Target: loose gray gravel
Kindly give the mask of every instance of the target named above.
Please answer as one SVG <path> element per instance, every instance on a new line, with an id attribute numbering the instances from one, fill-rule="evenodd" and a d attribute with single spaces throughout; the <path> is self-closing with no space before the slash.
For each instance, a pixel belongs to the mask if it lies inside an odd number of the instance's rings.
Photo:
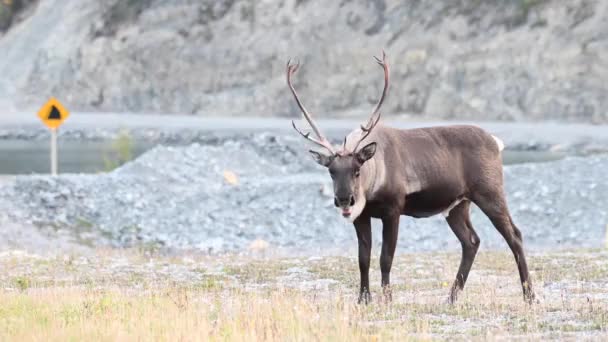
<path id="1" fill-rule="evenodd" d="M 169 249 L 192 249 L 213 253 L 248 250 L 256 240 L 264 240 L 273 248 L 313 254 L 334 250 L 352 249 L 357 243 L 352 226 L 341 218 L 333 207 L 330 179 L 324 170 L 312 161 L 298 137 L 286 137 L 267 134 L 255 134 L 246 139 L 227 140 L 211 145 L 194 144 L 184 147 L 157 147 L 137 159 L 110 173 L 93 175 L 19 176 L 0 187 L 0 222 L 3 227 L 18 224 L 35 227 L 44 232 L 70 233 L 77 242 L 94 246 L 152 246 Z M 526 248 L 595 247 L 604 245 L 608 216 L 608 183 L 604 174 L 608 164 L 608 156 L 598 155 L 590 157 L 570 157 L 556 162 L 507 166 L 505 170 L 506 189 L 514 220 L 524 234 Z M 403 217 L 399 247 L 400 251 L 441 250 L 458 250 L 459 245 L 442 216 L 419 220 Z M 506 244 L 476 207 L 473 212 L 473 222 L 485 248 L 505 248 Z M 237 184 L 231 184 L 225 174 L 226 170 L 237 175 Z M 380 223 L 374 221 L 376 244 L 380 243 Z M 2 229 L 0 239 L 8 239 L 14 230 Z"/>

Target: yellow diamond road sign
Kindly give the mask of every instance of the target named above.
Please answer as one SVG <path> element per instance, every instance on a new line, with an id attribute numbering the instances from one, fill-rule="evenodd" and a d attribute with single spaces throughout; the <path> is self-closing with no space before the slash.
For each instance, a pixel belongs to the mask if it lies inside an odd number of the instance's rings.
<path id="1" fill-rule="evenodd" d="M 51 129 L 57 129 L 68 118 L 69 114 L 68 110 L 55 98 L 51 98 L 40 110 L 38 113 L 38 116 L 47 127 Z"/>

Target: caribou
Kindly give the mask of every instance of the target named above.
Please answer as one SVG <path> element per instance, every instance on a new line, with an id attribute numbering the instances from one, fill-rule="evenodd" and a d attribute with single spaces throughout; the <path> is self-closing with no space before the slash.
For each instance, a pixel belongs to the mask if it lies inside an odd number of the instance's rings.
<path id="1" fill-rule="evenodd" d="M 479 207 L 506 241 L 514 256 L 518 268 L 525 302 L 533 303 L 534 295 L 523 247 L 522 234 L 514 223 L 509 211 L 503 187 L 503 176 L 501 152 L 505 147 L 502 141 L 479 127 L 468 125 L 439 126 L 409 129 L 397 129 L 380 124 L 380 109 L 386 97 L 389 86 L 389 67 L 384 50 L 381 59 L 374 57 L 384 71 L 384 89 L 366 124 L 348 134 L 341 145 L 333 145 L 323 134 L 301 101 L 291 80 L 301 64 L 288 61 L 286 70 L 288 86 L 304 118 L 310 126 L 315 137 L 309 132 L 305 133 L 292 121 L 293 128 L 302 136 L 323 149 L 309 151 L 315 161 L 328 169 L 333 183 L 334 203 L 342 216 L 353 223 L 358 241 L 358 256 L 360 279 L 359 303 L 368 303 L 371 299 L 369 280 L 370 257 L 372 244 L 371 217 L 382 221 L 382 244 L 380 262 L 382 291 L 387 301 L 393 300 L 390 288 L 390 273 L 398 238 L 399 221 L 402 215 L 418 218 L 425 218 L 442 213 L 449 226 L 462 245 L 461 262 L 447 300 L 453 304 L 464 287 L 481 241 L 470 220 L 470 206 L 472 202 Z"/>

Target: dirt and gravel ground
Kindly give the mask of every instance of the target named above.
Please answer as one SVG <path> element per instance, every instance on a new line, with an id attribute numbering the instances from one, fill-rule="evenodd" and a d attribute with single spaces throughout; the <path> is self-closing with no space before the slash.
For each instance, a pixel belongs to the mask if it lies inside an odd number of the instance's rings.
<path id="1" fill-rule="evenodd" d="M 52 257 L 15 251 L 0 254 L 0 339 L 13 340 L 67 339 L 88 340 L 188 339 L 247 340 L 489 340 L 519 339 L 528 340 L 605 340 L 608 336 L 608 255 L 606 250 L 577 250 L 529 253 L 529 262 L 538 302 L 531 306 L 524 303 L 513 256 L 506 252 L 480 252 L 466 287 L 455 306 L 446 305 L 447 294 L 458 265 L 459 253 L 409 253 L 398 255 L 393 268 L 393 302 L 387 305 L 381 293 L 377 255 L 373 260 L 371 274 L 373 303 L 367 306 L 356 305 L 358 273 L 356 259 L 351 257 L 310 257 L 266 258 L 259 254 L 245 256 L 213 257 L 190 254 L 167 256 L 141 251 L 98 251 L 92 254 L 60 254 Z"/>

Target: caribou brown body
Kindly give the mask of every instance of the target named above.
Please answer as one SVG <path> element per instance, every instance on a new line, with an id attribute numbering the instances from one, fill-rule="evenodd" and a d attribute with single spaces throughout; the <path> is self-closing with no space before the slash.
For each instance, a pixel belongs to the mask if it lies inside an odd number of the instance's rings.
<path id="1" fill-rule="evenodd" d="M 376 59 L 384 69 L 385 84 L 383 93 L 367 124 L 349 134 L 340 148 L 335 148 L 324 137 L 300 101 L 291 83 L 291 77 L 299 67 L 288 63 L 287 72 L 288 84 L 304 116 L 311 126 L 317 138 L 313 138 L 294 127 L 303 136 L 326 149 L 329 153 L 310 151 L 316 161 L 329 169 L 333 182 L 336 205 L 343 216 L 354 223 L 359 245 L 359 265 L 361 278 L 359 301 L 367 303 L 371 298 L 369 290 L 369 269 L 372 240 L 371 218 L 379 218 L 383 223 L 380 263 L 383 292 L 390 301 L 390 272 L 397 241 L 400 216 L 404 215 L 419 218 L 442 214 L 462 245 L 461 263 L 449 295 L 449 301 L 453 303 L 464 286 L 481 241 L 471 223 L 469 216 L 470 203 L 476 204 L 505 239 L 513 253 L 518 267 L 525 300 L 531 302 L 534 297 L 523 248 L 521 234 L 510 216 L 503 188 L 501 152 L 504 146 L 500 140 L 475 126 L 450 126 L 410 129 L 404 130 L 378 125 L 380 116 L 379 109 L 388 90 L 388 66 L 384 55 L 382 60 Z"/>

